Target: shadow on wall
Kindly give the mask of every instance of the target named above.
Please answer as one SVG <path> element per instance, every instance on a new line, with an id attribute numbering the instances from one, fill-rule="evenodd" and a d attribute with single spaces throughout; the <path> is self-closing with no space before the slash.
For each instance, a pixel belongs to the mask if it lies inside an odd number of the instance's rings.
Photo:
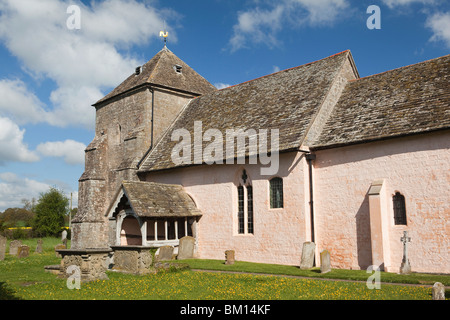
<path id="1" fill-rule="evenodd" d="M 355 217 L 357 238 L 357 250 L 358 264 L 361 269 L 367 269 L 372 263 L 371 233 L 370 228 L 369 198 L 367 192 L 358 210 Z"/>

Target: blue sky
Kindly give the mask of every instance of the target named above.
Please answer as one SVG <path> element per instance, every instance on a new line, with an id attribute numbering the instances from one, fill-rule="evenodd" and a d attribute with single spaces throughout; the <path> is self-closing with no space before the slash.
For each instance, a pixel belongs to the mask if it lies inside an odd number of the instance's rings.
<path id="1" fill-rule="evenodd" d="M 136 1 L 132 0 L 83 1 L 49 0 L 0 0 L 0 212 L 10 207 L 22 207 L 21 199 L 37 198 L 51 186 L 61 189 L 68 195 L 73 194 L 73 207 L 77 206 L 78 180 L 84 170 L 84 149 L 94 137 L 95 110 L 91 105 L 119 84 L 140 65 L 152 58 L 164 46 L 159 34 L 165 23 L 169 33 L 168 48 L 213 84 L 220 87 L 241 83 L 276 71 L 301 65 L 350 49 L 361 77 L 450 54 L 450 0 L 281 0 L 277 1 L 259 0 Z M 366 22 L 372 14 L 366 11 L 371 4 L 380 7 L 381 29 L 369 29 Z M 80 29 L 68 28 L 67 21 L 73 17 L 73 11 L 66 11 L 71 4 L 80 7 Z"/>

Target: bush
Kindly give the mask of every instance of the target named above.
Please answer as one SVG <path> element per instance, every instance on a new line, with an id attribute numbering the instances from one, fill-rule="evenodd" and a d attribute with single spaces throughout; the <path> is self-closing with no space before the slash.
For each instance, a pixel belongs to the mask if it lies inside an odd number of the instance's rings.
<path id="1" fill-rule="evenodd" d="M 68 210 L 69 202 L 68 198 L 60 191 L 55 188 L 51 188 L 47 193 L 42 193 L 35 207 L 35 218 L 33 222 L 33 228 L 36 234 L 42 237 L 51 236 L 57 236 L 59 235 L 64 224 L 64 218 Z"/>

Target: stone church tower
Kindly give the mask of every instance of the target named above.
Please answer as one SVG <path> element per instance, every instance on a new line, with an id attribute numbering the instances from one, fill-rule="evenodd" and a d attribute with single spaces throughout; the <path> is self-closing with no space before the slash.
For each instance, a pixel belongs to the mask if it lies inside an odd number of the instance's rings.
<path id="1" fill-rule="evenodd" d="M 79 201 L 78 212 L 72 222 L 72 249 L 95 248 L 103 248 L 108 246 L 108 220 L 105 213 L 123 181 L 138 181 L 137 170 L 141 160 L 151 149 L 187 103 L 194 98 L 217 89 L 197 73 L 168 49 L 165 47 L 149 61 L 141 67 L 137 67 L 134 73 L 107 95 L 93 105 L 96 109 L 96 122 L 95 137 L 85 151 L 85 170 L 79 181 Z"/>

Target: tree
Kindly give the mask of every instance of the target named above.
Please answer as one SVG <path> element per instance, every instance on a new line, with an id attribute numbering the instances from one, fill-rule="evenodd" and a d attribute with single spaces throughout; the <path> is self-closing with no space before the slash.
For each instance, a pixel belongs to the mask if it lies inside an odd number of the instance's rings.
<path id="1" fill-rule="evenodd" d="M 34 213 L 25 209 L 21 208 L 7 208 L 4 213 L 0 213 L 0 225 L 4 227 L 25 227 L 30 226 L 34 216 Z"/>
<path id="2" fill-rule="evenodd" d="M 34 208 L 35 214 L 35 218 L 33 222 L 33 228 L 36 234 L 40 236 L 57 236 L 64 225 L 64 218 L 68 210 L 69 200 L 62 192 L 52 187 L 47 193 L 41 193 L 37 203 Z"/>

